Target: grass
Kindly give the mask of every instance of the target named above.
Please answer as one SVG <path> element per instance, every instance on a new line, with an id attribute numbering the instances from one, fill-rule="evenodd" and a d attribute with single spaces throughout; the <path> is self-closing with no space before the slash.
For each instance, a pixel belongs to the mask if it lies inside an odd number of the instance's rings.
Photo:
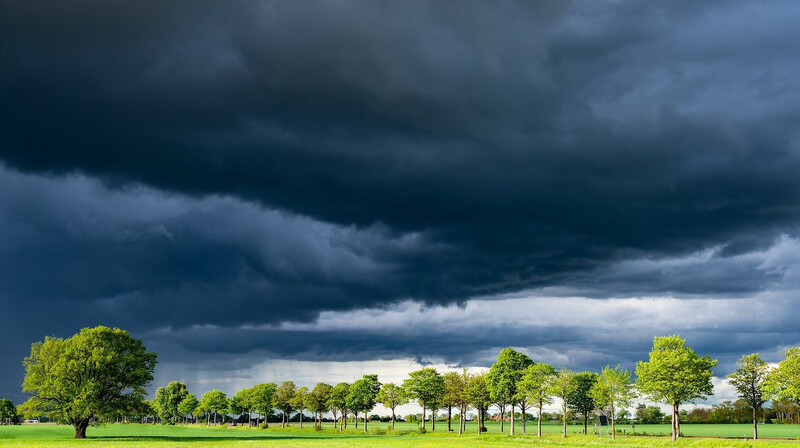
<path id="1" fill-rule="evenodd" d="M 539 439 L 533 435 L 510 437 L 499 432 L 499 423 L 488 423 L 490 433 L 478 436 L 474 424 L 468 424 L 469 432 L 461 436 L 446 433 L 446 424 L 437 425 L 436 433 L 419 434 L 412 431 L 417 429 L 417 424 L 398 424 L 398 434 L 386 435 L 389 423 L 370 423 L 370 435 L 349 428 L 345 433 L 336 432 L 329 424 L 321 431 L 315 431 L 310 424 L 301 431 L 296 424 L 284 430 L 275 424 L 266 430 L 236 427 L 175 426 L 120 424 L 89 428 L 87 440 L 73 440 L 73 427 L 53 424 L 10 426 L 0 426 L 0 447 L 42 447 L 122 448 L 145 447 L 149 448 L 252 447 L 271 447 L 302 448 L 317 447 L 348 448 L 403 448 L 407 447 L 444 448 L 491 448 L 538 447 L 545 448 L 614 446 L 623 448 L 642 447 L 708 447 L 797 446 L 798 441 L 751 441 L 750 425 L 681 425 L 685 435 L 741 437 L 737 440 L 727 439 L 685 438 L 673 444 L 667 436 L 653 437 L 655 433 L 668 434 L 669 425 L 637 425 L 636 432 L 647 431 L 650 436 L 622 435 L 612 442 L 608 437 L 601 440 L 595 435 L 579 436 L 580 426 L 569 426 L 567 440 L 560 437 L 560 426 L 553 424 L 544 425 L 545 438 Z M 797 437 L 800 433 L 800 425 L 763 425 L 759 428 L 764 437 Z M 528 432 L 536 432 L 535 423 L 528 426 Z M 619 426 L 630 432 L 629 426 Z M 521 431 L 521 425 L 517 424 L 517 432 Z M 745 433 L 749 440 L 743 441 Z"/>

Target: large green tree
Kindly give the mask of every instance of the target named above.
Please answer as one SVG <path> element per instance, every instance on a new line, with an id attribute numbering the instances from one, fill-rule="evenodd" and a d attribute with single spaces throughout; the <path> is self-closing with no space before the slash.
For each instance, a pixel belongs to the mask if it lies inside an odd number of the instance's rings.
<path id="1" fill-rule="evenodd" d="M 569 397 L 577 387 L 576 376 L 575 372 L 565 368 L 561 368 L 551 379 L 548 384 L 548 393 L 552 396 L 560 399 L 562 404 L 562 421 L 563 425 L 562 432 L 563 437 L 567 437 L 567 424 L 569 415 L 568 404 Z"/>
<path id="2" fill-rule="evenodd" d="M 155 397 L 158 405 L 158 415 L 162 423 L 173 425 L 182 421 L 183 417 L 182 413 L 178 410 L 178 406 L 189 393 L 185 384 L 175 381 L 169 383 L 166 387 L 157 388 Z"/>
<path id="3" fill-rule="evenodd" d="M 758 353 L 754 353 L 749 355 L 743 355 L 738 362 L 738 368 L 732 373 L 728 375 L 729 383 L 735 387 L 741 399 L 745 401 L 752 411 L 753 431 L 753 439 L 758 439 L 758 427 L 757 423 L 758 413 L 764 403 L 769 400 L 771 395 L 765 387 L 765 383 L 770 372 L 770 368 L 768 364 L 760 358 Z"/>
<path id="4" fill-rule="evenodd" d="M 266 424 L 269 415 L 272 415 L 273 411 L 273 398 L 277 390 L 277 386 L 273 381 L 268 383 L 261 383 L 257 384 L 250 389 L 250 397 L 252 409 L 257 412 L 257 419 L 256 423 L 258 426 L 261 417 L 263 414 L 265 423 Z"/>
<path id="5" fill-rule="evenodd" d="M 463 376 L 460 372 L 450 371 L 452 372 L 447 372 L 443 375 L 444 385 L 444 392 L 442 400 L 442 404 L 445 409 L 447 409 L 448 432 L 451 432 L 452 409 L 454 408 L 458 409 L 460 405 L 464 400 L 463 396 L 466 387 Z"/>
<path id="6" fill-rule="evenodd" d="M 392 429 L 395 429 L 395 423 L 396 419 L 395 412 L 396 407 L 408 403 L 408 398 L 406 393 L 403 388 L 398 386 L 393 383 L 386 383 L 382 385 L 380 393 L 376 396 L 376 401 L 392 411 Z"/>
<path id="7" fill-rule="evenodd" d="M 237 391 L 229 400 L 229 410 L 231 414 L 238 416 L 244 415 L 246 413 L 250 416 L 252 415 L 251 408 L 251 389 L 245 388 Z M 248 421 L 250 424 L 250 419 L 248 416 Z M 234 420 L 234 425 L 236 424 Z"/>
<path id="8" fill-rule="evenodd" d="M 156 362 L 156 354 L 147 351 L 140 340 L 132 337 L 124 330 L 100 326 L 93 328 L 85 328 L 68 339 L 48 337 L 42 342 L 32 344 L 30 356 L 24 359 L 26 373 L 22 390 L 31 395 L 25 407 L 62 423 L 71 424 L 75 429 L 75 438 L 85 438 L 87 428 L 91 422 L 106 418 L 114 418 L 122 413 L 128 414 L 137 413 L 145 395 L 145 388 L 152 380 Z"/>
<path id="9" fill-rule="evenodd" d="M 417 400 L 423 410 L 422 421 L 424 431 L 425 423 L 426 409 L 431 409 L 435 404 L 440 402 L 444 392 L 444 380 L 441 374 L 433 368 L 424 368 L 410 373 L 408 378 L 403 382 L 403 388 L 409 393 L 409 397 Z"/>
<path id="10" fill-rule="evenodd" d="M 306 396 L 306 407 L 316 415 L 317 424 L 316 424 L 317 428 L 321 428 L 322 422 L 322 414 L 329 411 L 328 402 L 332 388 L 333 387 L 329 384 L 321 382 L 316 384 L 310 393 Z"/>
<path id="11" fill-rule="evenodd" d="M 328 405 L 334 416 L 334 421 L 336 421 L 337 413 L 341 413 L 341 420 L 339 424 L 339 430 L 342 431 L 346 426 L 346 419 L 348 411 L 347 404 L 347 397 L 349 393 L 350 383 L 342 382 L 334 386 L 329 396 Z"/>
<path id="12" fill-rule="evenodd" d="M 550 381 L 556 376 L 556 369 L 551 365 L 544 363 L 536 363 L 526 368 L 524 372 L 519 386 L 520 392 L 525 395 L 532 405 L 536 405 L 538 410 L 537 427 L 538 437 L 542 437 L 542 409 L 545 404 L 551 404 L 551 396 L 549 387 Z"/>
<path id="13" fill-rule="evenodd" d="M 672 408 L 672 440 L 676 441 L 680 434 L 679 406 L 684 402 L 693 402 L 698 399 L 704 399 L 709 395 L 713 394 L 713 386 L 711 380 L 717 361 L 707 356 L 700 356 L 690 347 L 686 346 L 685 341 L 678 336 L 655 337 L 653 348 L 650 353 L 649 361 L 641 361 L 636 364 L 637 386 L 640 391 L 654 400 L 669 404 Z"/>
<path id="14" fill-rule="evenodd" d="M 567 398 L 567 403 L 570 408 L 578 413 L 583 417 L 584 427 L 583 433 L 587 435 L 588 421 L 588 416 L 596 407 L 594 399 L 590 392 L 597 381 L 597 375 L 595 372 L 584 372 L 576 373 L 575 378 L 576 385 L 574 390 Z"/>
<path id="15" fill-rule="evenodd" d="M 511 423 L 510 434 L 514 435 L 515 426 L 514 411 L 518 398 L 518 386 L 524 370 L 529 366 L 533 364 L 532 360 L 526 355 L 509 348 L 505 348 L 501 350 L 496 361 L 491 367 L 486 378 L 489 389 L 495 402 L 499 404 L 508 404 L 511 408 Z M 501 414 L 501 422 L 503 421 Z"/>
<path id="16" fill-rule="evenodd" d="M 631 401 L 635 396 L 634 385 L 629 371 L 622 369 L 618 366 L 612 369 L 610 366 L 606 366 L 599 375 L 596 382 L 590 391 L 597 407 L 608 409 L 611 422 L 611 430 L 612 440 L 615 440 L 615 430 L 616 410 L 625 406 L 629 406 Z"/>
<path id="17" fill-rule="evenodd" d="M 376 398 L 382 386 L 378 380 L 378 376 L 373 374 L 368 374 L 357 380 L 350 386 L 347 398 L 347 407 L 355 414 L 357 427 L 357 416 L 359 412 L 364 413 L 364 424 L 363 426 L 364 432 L 367 432 L 368 412 L 372 410 L 376 403 Z"/>
<path id="18" fill-rule="evenodd" d="M 288 420 L 288 418 L 293 408 L 292 401 L 295 394 L 296 388 L 295 384 L 291 381 L 285 381 L 277 388 L 273 396 L 273 402 L 274 406 L 282 411 L 281 427 L 284 428 Z"/>

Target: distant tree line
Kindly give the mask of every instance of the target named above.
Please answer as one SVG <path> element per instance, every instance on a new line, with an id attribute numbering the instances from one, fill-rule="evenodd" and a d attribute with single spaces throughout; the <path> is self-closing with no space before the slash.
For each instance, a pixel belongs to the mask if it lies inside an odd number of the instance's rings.
<path id="1" fill-rule="evenodd" d="M 436 421 L 447 422 L 447 430 L 463 434 L 468 410 L 475 410 L 478 433 L 484 432 L 490 407 L 497 409 L 502 432 L 509 415 L 509 434 L 516 434 L 516 420 L 521 420 L 523 434 L 530 416 L 535 412 L 539 437 L 542 433 L 542 421 L 554 416 L 543 412 L 544 406 L 559 400 L 563 437 L 567 436 L 567 423 L 574 417 L 583 423 L 583 432 L 587 433 L 589 419 L 600 412 L 610 418 L 612 438 L 618 418 L 626 422 L 632 417 L 626 409 L 638 395 L 671 406 L 667 416 L 657 406 L 637 406 L 635 416 L 637 423 L 671 423 L 673 441 L 680 435 L 680 422 L 714 423 L 751 421 L 757 438 L 757 421 L 768 417 L 762 408 L 766 401 L 773 400 L 772 415 L 781 422 L 800 421 L 800 348 L 787 349 L 780 364 L 773 370 L 756 354 L 742 356 L 736 371 L 727 376 L 741 399 L 691 411 L 681 410 L 680 405 L 713 395 L 712 377 L 717 361 L 698 354 L 678 336 L 656 337 L 648 360 L 637 362 L 635 374 L 622 368 L 606 366 L 599 372 L 576 372 L 537 361 L 510 348 L 503 349 L 487 373 L 470 373 L 466 369 L 442 373 L 430 367 L 414 371 L 400 384 L 380 383 L 377 374 L 368 374 L 351 383 L 318 383 L 311 389 L 296 386 L 292 381 L 262 383 L 240 390 L 231 397 L 216 389 L 197 397 L 177 380 L 157 389 L 154 398 L 144 401 L 144 387 L 151 382 L 156 357 L 123 330 L 95 327 L 67 339 L 50 338 L 32 345 L 31 356 L 25 359 L 26 375 L 22 390 L 32 397 L 16 409 L 9 400 L 0 400 L 0 423 L 18 422 L 21 416 L 43 416 L 75 426 L 77 439 L 84 437 L 88 425 L 116 421 L 170 424 L 187 423 L 215 425 L 231 422 L 266 428 L 269 422 L 279 422 L 282 428 L 295 419 L 302 427 L 308 411 L 315 427 L 321 427 L 324 413 L 333 416 L 334 427 L 343 432 L 349 421 L 366 432 L 369 421 L 380 417 L 370 413 L 378 402 L 390 411 L 393 430 L 397 407 L 413 401 L 422 406 L 421 416 L 409 415 L 404 420 L 420 422 L 420 431 L 436 431 Z"/>

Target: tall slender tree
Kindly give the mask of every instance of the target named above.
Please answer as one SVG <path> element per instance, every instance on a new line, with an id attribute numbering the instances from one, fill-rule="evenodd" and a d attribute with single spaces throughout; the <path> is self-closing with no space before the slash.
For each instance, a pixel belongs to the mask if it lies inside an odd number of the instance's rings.
<path id="1" fill-rule="evenodd" d="M 178 407 L 178 411 L 188 419 L 190 415 L 193 419 L 196 415 L 197 409 L 199 402 L 194 394 L 189 393 L 181 402 Z"/>
<path id="2" fill-rule="evenodd" d="M 463 401 L 463 397 L 465 386 L 462 375 L 458 372 L 452 371 L 451 372 L 447 372 L 443 375 L 444 385 L 444 392 L 442 400 L 443 407 L 447 410 L 448 432 L 452 431 L 451 427 L 452 413 L 452 408 L 458 408 Z"/>
<path id="3" fill-rule="evenodd" d="M 306 408 L 307 398 L 309 391 L 307 387 L 304 386 L 297 389 L 294 394 L 290 401 L 292 408 L 298 411 L 299 420 L 300 424 L 300 428 L 302 431 L 304 417 L 303 412 Z"/>
<path id="4" fill-rule="evenodd" d="M 611 421 L 611 428 L 612 440 L 615 440 L 615 433 L 616 410 L 625 406 L 629 406 L 631 401 L 635 396 L 634 385 L 631 379 L 631 373 L 627 370 L 623 370 L 618 366 L 612 369 L 610 366 L 606 366 L 599 375 L 597 381 L 592 388 L 591 394 L 598 408 L 608 408 Z"/>
<path id="5" fill-rule="evenodd" d="M 284 428 L 288 422 L 288 418 L 293 410 L 293 406 L 292 402 L 297 388 L 292 381 L 285 381 L 278 387 L 273 395 L 273 402 L 276 408 L 280 409 L 282 413 L 281 427 Z"/>
<path id="6" fill-rule="evenodd" d="M 491 367 L 487 375 L 487 384 L 494 400 L 498 404 L 501 409 L 501 431 L 505 405 L 509 405 L 511 409 L 511 421 L 510 434 L 514 435 L 515 426 L 514 423 L 514 415 L 515 405 L 518 398 L 518 386 L 524 370 L 529 366 L 533 364 L 532 360 L 526 355 L 509 348 L 504 348 L 498 356 L 497 360 Z"/>
<path id="7" fill-rule="evenodd" d="M 264 417 L 264 424 L 268 426 L 267 421 L 269 415 L 272 415 L 273 411 L 273 398 L 278 386 L 273 382 L 257 384 L 251 388 L 250 394 L 250 398 L 252 409 L 257 412 L 256 425 L 258 425 L 262 414 Z"/>
<path id="8" fill-rule="evenodd" d="M 735 372 L 728 375 L 729 383 L 735 387 L 741 399 L 745 401 L 752 410 L 753 432 L 753 438 L 758 440 L 758 426 L 757 424 L 758 414 L 763 404 L 771 398 L 771 395 L 765 387 L 765 383 L 770 372 L 770 368 L 768 364 L 760 358 L 758 353 L 754 353 L 749 355 L 743 355 L 738 362 L 738 367 Z"/>
<path id="9" fill-rule="evenodd" d="M 556 375 L 556 369 L 552 366 L 545 363 L 537 363 L 526 368 L 519 386 L 521 390 L 532 404 L 536 405 L 538 410 L 537 424 L 537 428 L 538 437 L 542 437 L 542 411 L 544 404 L 551 404 L 551 397 L 549 384 Z"/>
<path id="10" fill-rule="evenodd" d="M 329 411 L 329 407 L 328 402 L 332 388 L 333 387 L 329 384 L 321 382 L 316 384 L 316 385 L 308 395 L 306 401 L 306 407 L 316 415 L 316 422 L 315 426 L 320 430 L 322 426 L 322 414 Z"/>
<path id="11" fill-rule="evenodd" d="M 469 376 L 467 380 L 466 397 L 470 404 L 476 409 L 478 421 L 478 434 L 481 434 L 485 428 L 485 417 L 489 407 L 492 403 L 491 395 L 487 385 L 485 373 Z"/>
<path id="12" fill-rule="evenodd" d="M 199 406 L 208 413 L 213 413 L 214 417 L 213 424 L 217 426 L 217 415 L 228 410 L 229 404 L 227 396 L 221 391 L 214 389 L 203 394 Z M 211 422 L 207 421 L 207 425 Z"/>
<path id="13" fill-rule="evenodd" d="M 562 433 L 563 437 L 567 438 L 567 425 L 569 413 L 568 406 L 568 402 L 570 395 L 574 392 L 577 387 L 576 376 L 575 372 L 565 368 L 561 368 L 548 384 L 548 390 L 550 395 L 560 399 L 562 403 L 562 420 L 563 426 Z"/>
<path id="14" fill-rule="evenodd" d="M 637 386 L 640 391 L 654 400 L 667 403 L 672 407 L 672 440 L 676 441 L 680 434 L 679 406 L 684 402 L 692 402 L 697 399 L 704 399 L 709 395 L 713 394 L 713 386 L 711 380 L 717 361 L 707 356 L 701 357 L 678 336 L 655 337 L 653 348 L 650 353 L 649 362 L 639 361 L 636 366 Z"/>
<path id="15" fill-rule="evenodd" d="M 392 429 L 395 429 L 395 423 L 396 419 L 395 412 L 396 407 L 408 403 L 408 398 L 406 393 L 403 388 L 398 386 L 393 383 L 386 383 L 381 386 L 381 392 L 376 396 L 376 401 L 391 410 L 392 418 Z"/>
<path id="16" fill-rule="evenodd" d="M 367 432 L 368 414 L 374 407 L 376 403 L 376 398 L 380 390 L 381 385 L 378 380 L 378 376 L 373 374 L 368 374 L 357 380 L 351 385 L 347 399 L 348 406 L 356 415 L 356 419 L 359 412 L 364 413 L 364 424 L 363 426 L 364 432 Z"/>
<path id="17" fill-rule="evenodd" d="M 588 416 L 595 408 L 595 403 L 591 393 L 592 388 L 597 381 L 597 375 L 595 372 L 584 372 L 576 373 L 575 378 L 575 388 L 572 393 L 568 396 L 567 401 L 569 406 L 583 417 L 584 426 L 583 433 L 587 435 L 588 427 Z"/>
<path id="18" fill-rule="evenodd" d="M 441 374 L 433 368 L 424 368 L 410 373 L 408 378 L 404 380 L 403 387 L 409 394 L 411 398 L 416 399 L 423 409 L 422 421 L 423 427 L 425 431 L 425 423 L 426 409 L 431 409 L 434 404 L 439 402 L 444 393 L 444 380 Z"/>
<path id="19" fill-rule="evenodd" d="M 347 397 L 349 394 L 350 383 L 342 382 L 334 386 L 330 394 L 328 405 L 334 416 L 334 421 L 336 421 L 337 413 L 341 413 L 341 420 L 339 424 L 339 432 L 346 428 L 346 419 L 348 410 L 347 407 Z"/>

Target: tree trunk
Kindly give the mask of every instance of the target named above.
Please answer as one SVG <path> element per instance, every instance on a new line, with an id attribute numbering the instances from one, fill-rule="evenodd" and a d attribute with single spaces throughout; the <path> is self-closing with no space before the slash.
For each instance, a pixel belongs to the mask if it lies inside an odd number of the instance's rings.
<path id="1" fill-rule="evenodd" d="M 396 429 L 395 428 L 395 411 L 393 407 L 392 409 L 392 430 Z"/>
<path id="2" fill-rule="evenodd" d="M 672 441 L 676 441 L 679 435 L 678 404 L 673 403 L 672 430 Z"/>
<path id="3" fill-rule="evenodd" d="M 363 427 L 364 431 L 364 433 L 367 433 L 367 429 L 368 419 L 367 411 L 365 411 L 364 414 L 364 419 L 365 419 Z"/>
<path id="4" fill-rule="evenodd" d="M 567 436 L 567 414 L 566 401 L 564 401 L 562 405 L 562 411 L 563 431 L 563 437 L 566 438 Z"/>
<path id="5" fill-rule="evenodd" d="M 431 415 L 432 427 L 432 432 L 435 432 L 435 423 L 436 413 L 436 409 L 432 409 Z"/>
<path id="6" fill-rule="evenodd" d="M 451 426 L 452 410 L 452 406 L 448 406 L 448 433 L 452 431 Z"/>
<path id="7" fill-rule="evenodd" d="M 588 433 L 588 411 L 584 411 L 583 413 L 584 421 L 584 435 L 587 435 Z"/>
<path id="8" fill-rule="evenodd" d="M 513 400 L 511 403 L 511 420 L 510 431 L 510 435 L 514 435 L 515 423 L 514 412 L 515 408 Z"/>
<path id="9" fill-rule="evenodd" d="M 612 434 L 611 435 L 612 441 L 615 440 L 615 433 L 616 435 L 615 428 L 615 409 L 612 402 L 610 407 L 611 413 L 611 430 Z"/>
<path id="10" fill-rule="evenodd" d="M 358 427 L 358 412 L 354 412 L 355 428 L 357 431 Z"/>
<path id="11" fill-rule="evenodd" d="M 481 435 L 482 431 L 482 425 L 483 427 L 482 420 L 482 413 L 480 407 L 478 410 L 478 434 Z"/>
<path id="12" fill-rule="evenodd" d="M 754 440 L 759 438 L 758 437 L 757 420 L 757 409 L 755 406 L 753 409 L 753 422 Z"/>
<path id="13" fill-rule="evenodd" d="M 538 409 L 537 430 L 537 434 L 540 439 L 542 436 L 542 410 L 543 404 L 541 400 L 539 403 Z"/>
<path id="14" fill-rule="evenodd" d="M 75 430 L 74 439 L 86 439 L 86 431 L 88 427 L 89 423 L 89 419 L 82 419 L 73 425 Z"/>
<path id="15" fill-rule="evenodd" d="M 347 410 L 343 410 L 342 419 L 344 423 L 344 429 L 348 428 L 347 427 Z M 341 429 L 341 424 L 340 427 Z"/>
<path id="16" fill-rule="evenodd" d="M 424 405 L 423 407 L 422 420 L 422 429 L 425 430 L 426 424 L 425 422 L 426 412 L 425 413 L 426 409 Z"/>
<path id="17" fill-rule="evenodd" d="M 300 426 L 300 430 L 304 429 L 303 428 L 303 415 L 302 408 L 299 413 Z"/>
<path id="18" fill-rule="evenodd" d="M 501 433 L 505 432 L 504 431 L 504 415 L 505 405 L 499 407 L 500 411 L 500 417 L 501 429 Z"/>
<path id="19" fill-rule="evenodd" d="M 521 403 L 520 405 L 522 420 L 522 428 L 523 434 L 526 434 L 526 412 L 527 408 L 526 403 Z"/>

